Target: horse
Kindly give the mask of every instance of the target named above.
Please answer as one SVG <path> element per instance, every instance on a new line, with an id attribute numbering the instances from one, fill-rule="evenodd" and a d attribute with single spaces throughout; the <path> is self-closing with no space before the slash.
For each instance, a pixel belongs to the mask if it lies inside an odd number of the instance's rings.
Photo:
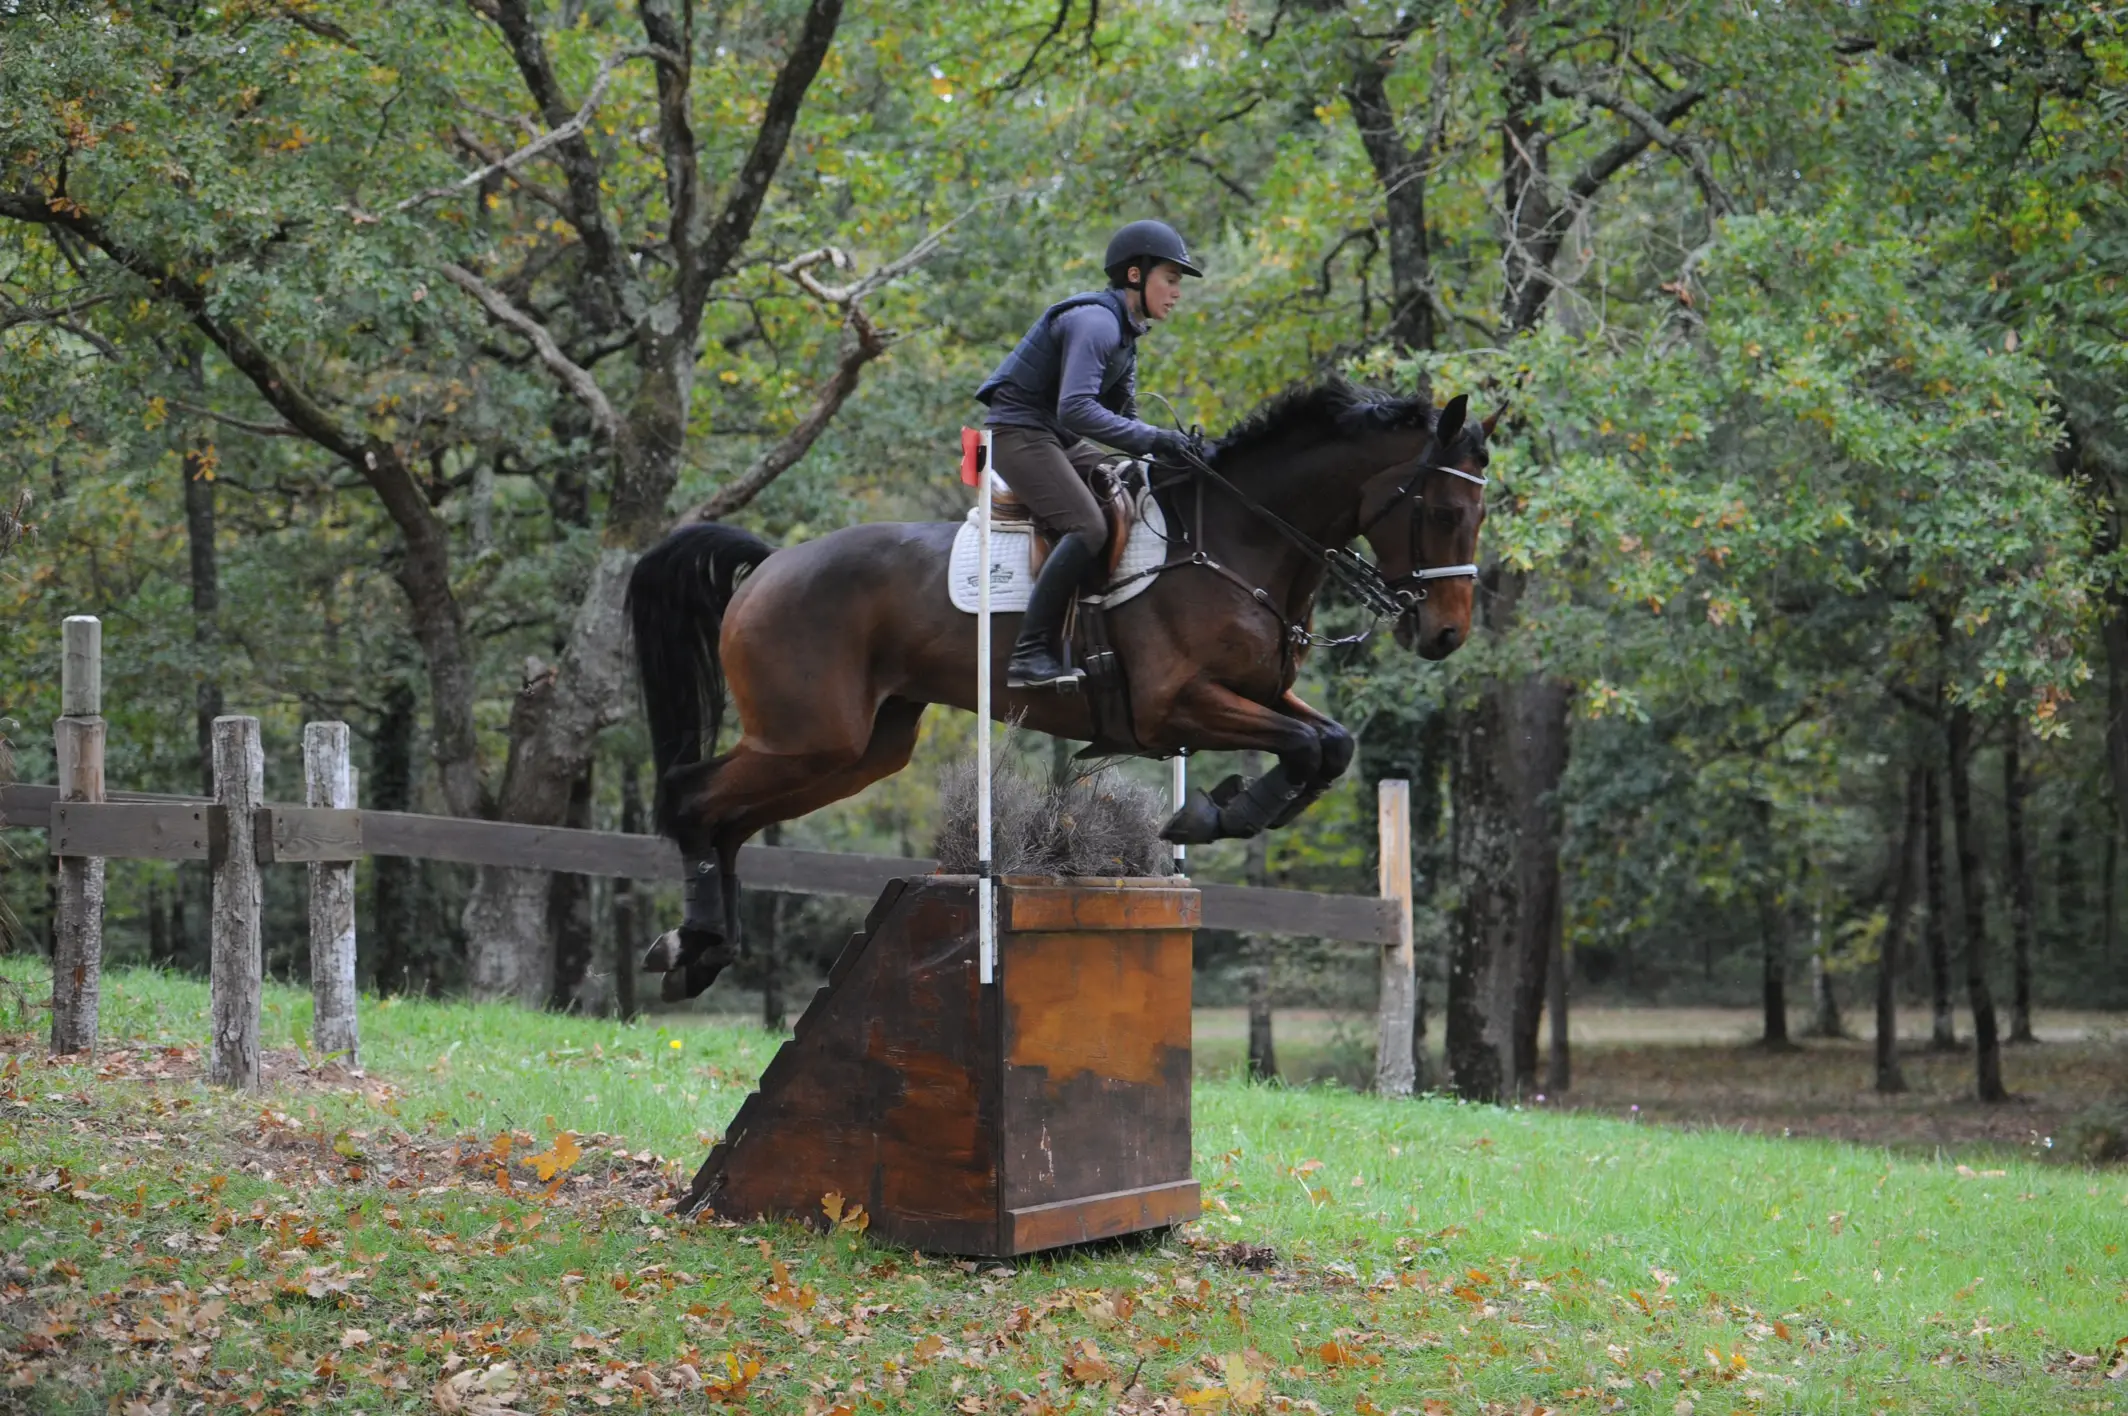
<path id="1" fill-rule="evenodd" d="M 1110 639 L 1127 670 L 1129 712 L 1141 754 L 1254 749 L 1277 758 L 1266 775 L 1193 792 L 1162 833 L 1177 843 L 1249 836 L 1290 823 L 1347 769 L 1356 747 L 1348 730 L 1292 692 L 1325 575 L 1373 577 L 1370 603 L 1395 613 L 1395 641 L 1431 661 L 1450 655 L 1470 634 L 1488 441 L 1499 413 L 1473 421 L 1464 395 L 1436 410 L 1426 397 L 1386 395 L 1335 379 L 1288 390 L 1208 446 L 1195 467 L 1154 469 L 1172 544 L 1165 566 L 1142 594 L 1108 612 Z M 976 709 L 976 618 L 950 604 L 946 575 L 957 523 L 863 523 L 778 550 L 738 527 L 705 521 L 680 527 L 640 559 L 627 594 L 656 771 L 655 825 L 680 846 L 687 884 L 684 922 L 652 944 L 642 968 L 663 974 L 667 1001 L 696 997 L 734 957 L 739 937 L 735 864 L 740 845 L 762 829 L 849 797 L 909 763 L 927 705 Z M 1097 737 L 1089 694 L 1006 689 L 1004 669 L 1020 616 L 1001 613 L 994 630 L 991 716 L 1074 741 Z M 742 733 L 728 751 L 715 753 L 728 690 Z M 1363 537 L 1375 554 L 1374 568 L 1342 548 Z"/>

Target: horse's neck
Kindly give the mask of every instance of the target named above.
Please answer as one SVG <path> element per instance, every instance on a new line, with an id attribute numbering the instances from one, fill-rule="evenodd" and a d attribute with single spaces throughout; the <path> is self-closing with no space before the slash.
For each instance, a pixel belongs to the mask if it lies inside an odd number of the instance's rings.
<path id="1" fill-rule="evenodd" d="M 1395 448 L 1368 442 L 1343 441 L 1305 445 L 1282 453 L 1275 449 L 1249 466 L 1224 472 L 1236 487 L 1253 501 L 1302 532 L 1319 545 L 1336 546 L 1350 541 L 1357 533 L 1358 509 L 1365 484 L 1395 460 Z M 1276 544 L 1293 550 L 1287 540 L 1262 518 L 1235 504 L 1224 519 L 1248 544 Z"/>

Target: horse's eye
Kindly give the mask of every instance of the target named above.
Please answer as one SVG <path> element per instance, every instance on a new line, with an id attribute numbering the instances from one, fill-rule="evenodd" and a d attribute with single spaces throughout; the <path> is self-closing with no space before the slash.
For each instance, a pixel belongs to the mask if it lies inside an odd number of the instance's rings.
<path id="1" fill-rule="evenodd" d="M 1444 529 L 1453 529 L 1461 524 L 1462 514 L 1460 510 L 1453 507 L 1439 507 L 1432 510 L 1432 518 L 1436 525 Z"/>

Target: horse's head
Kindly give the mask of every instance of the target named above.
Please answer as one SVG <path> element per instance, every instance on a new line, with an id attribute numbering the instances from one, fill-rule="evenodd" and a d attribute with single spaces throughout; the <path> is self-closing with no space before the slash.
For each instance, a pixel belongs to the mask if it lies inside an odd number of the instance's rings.
<path id="1" fill-rule="evenodd" d="M 1417 458 L 1378 475 L 1364 487 L 1359 522 L 1389 585 L 1412 598 L 1395 627 L 1396 641 L 1431 661 L 1446 657 L 1469 638 L 1473 613 L 1478 535 L 1486 514 L 1484 491 L 1489 439 L 1501 410 L 1480 421 L 1467 420 L 1468 398 L 1460 394 L 1440 410 L 1428 442 Z"/>

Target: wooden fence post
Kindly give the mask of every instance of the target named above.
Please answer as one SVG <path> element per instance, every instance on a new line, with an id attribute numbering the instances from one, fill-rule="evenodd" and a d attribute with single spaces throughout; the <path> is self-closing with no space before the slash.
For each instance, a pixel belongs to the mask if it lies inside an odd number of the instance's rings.
<path id="1" fill-rule="evenodd" d="M 1414 1090 L 1416 1075 L 1414 1044 L 1415 977 L 1409 781 L 1384 779 L 1378 785 L 1379 894 L 1395 904 L 1397 940 L 1383 945 L 1380 957 L 1379 1027 L 1375 1090 L 1383 1095 L 1408 1096 Z"/>
<path id="2" fill-rule="evenodd" d="M 261 928 L 262 894 L 254 824 L 263 793 L 263 756 L 257 718 L 225 715 L 212 722 L 212 747 L 215 794 L 221 816 L 212 854 L 211 998 L 212 1048 L 210 1079 L 219 1085 L 256 1090 L 260 1084 Z"/>
<path id="3" fill-rule="evenodd" d="M 93 1051 L 97 1040 L 105 899 L 105 860 L 68 855 L 58 860 L 54 940 L 50 1050 L 54 1055 Z M 70 616 L 63 622 L 62 715 L 54 724 L 59 796 L 65 802 L 104 802 L 105 722 L 100 715 L 100 620 L 91 616 Z"/>
<path id="4" fill-rule="evenodd" d="M 320 1055 L 342 1054 L 347 1068 L 359 1068 L 356 966 L 355 866 L 350 862 L 314 862 L 309 865 L 309 917 L 311 973 L 314 1002 L 313 1047 Z M 353 809 L 356 805 L 347 725 L 339 722 L 307 723 L 304 734 L 306 805 L 319 808 Z"/>

